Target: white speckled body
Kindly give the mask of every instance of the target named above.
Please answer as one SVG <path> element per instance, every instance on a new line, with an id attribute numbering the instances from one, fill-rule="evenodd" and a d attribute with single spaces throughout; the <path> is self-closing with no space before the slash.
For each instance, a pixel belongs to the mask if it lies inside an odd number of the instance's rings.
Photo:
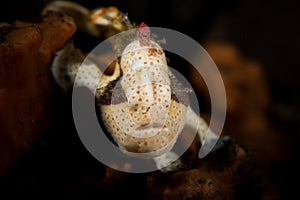
<path id="1" fill-rule="evenodd" d="M 177 139 L 178 135 L 182 130 L 185 124 L 186 106 L 172 98 L 171 82 L 168 74 L 169 70 L 164 52 L 158 44 L 151 40 L 142 46 L 140 40 L 135 40 L 128 45 L 123 51 L 120 63 L 123 74 L 120 80 L 121 85 L 126 97 L 126 101 L 115 104 L 112 99 L 110 105 L 104 105 L 100 103 L 102 119 L 108 131 L 112 136 L 120 148 L 125 153 L 144 153 L 143 156 L 154 158 L 167 152 L 172 148 Z"/>
<path id="2" fill-rule="evenodd" d="M 177 139 L 178 135 L 182 130 L 184 125 L 185 117 L 186 107 L 176 101 L 172 101 L 172 103 L 169 109 L 162 115 L 166 115 L 166 120 L 163 126 L 155 127 L 155 123 L 151 128 L 151 119 L 148 114 L 139 114 L 134 111 L 129 107 L 127 103 L 123 103 L 115 105 L 101 105 L 101 116 L 104 123 L 109 132 L 110 132 L 122 151 L 126 153 L 128 152 L 137 153 L 147 153 L 148 156 L 153 158 L 169 151 L 173 146 Z M 140 126 L 134 122 L 137 118 L 142 120 L 148 127 L 144 129 L 140 129 L 139 130 Z M 156 116 L 151 116 L 154 118 Z M 142 155 L 145 156 L 146 154 Z"/>
<path id="3" fill-rule="evenodd" d="M 56 80 L 63 88 L 67 89 L 71 87 L 75 81 L 76 86 L 84 86 L 88 88 L 92 91 L 96 91 L 95 95 L 99 102 L 102 120 L 108 132 L 112 137 L 122 152 L 129 155 L 145 158 L 153 158 L 158 168 L 161 169 L 171 165 L 178 157 L 171 150 L 175 143 L 184 126 L 189 125 L 196 130 L 202 142 L 206 139 L 205 135 L 215 138 L 214 134 L 208 134 L 210 131 L 207 126 L 206 122 L 195 113 L 186 102 L 173 91 L 172 82 L 172 74 L 169 70 L 164 52 L 160 45 L 150 39 L 150 28 L 142 23 L 136 34 L 136 39 L 126 46 L 122 53 L 120 61 L 116 62 L 114 73 L 111 76 L 105 75 L 100 71 L 96 64 L 92 62 L 82 62 L 86 56 L 71 43 L 67 44 L 57 55 L 53 62 L 52 71 Z M 56 4 L 50 5 L 59 10 L 69 8 L 73 11 L 79 12 L 83 16 L 88 16 L 86 10 L 73 3 L 62 4 L 64 5 Z M 93 22 L 94 23 L 88 31 L 92 36 L 96 29 L 95 24 L 103 25 L 103 19 L 98 16 L 99 12 L 92 12 L 96 17 Z M 123 14 L 121 22 L 127 24 L 128 18 Z M 108 87 L 114 87 L 119 86 L 117 90 Z M 173 166 L 169 169 L 173 170 Z"/>

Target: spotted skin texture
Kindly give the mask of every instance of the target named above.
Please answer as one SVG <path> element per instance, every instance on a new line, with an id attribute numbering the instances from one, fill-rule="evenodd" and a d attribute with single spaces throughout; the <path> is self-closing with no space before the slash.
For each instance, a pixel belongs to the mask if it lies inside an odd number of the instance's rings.
<path id="1" fill-rule="evenodd" d="M 172 87 L 169 70 L 164 52 L 159 45 L 147 37 L 149 31 L 148 26 L 146 30 L 139 29 L 137 32 L 138 39 L 130 43 L 124 50 L 121 57 L 120 63 L 123 74 L 119 81 L 125 96 L 124 102 L 120 103 L 114 103 L 114 93 L 120 94 L 120 92 L 112 92 L 111 104 L 100 104 L 101 112 L 101 117 L 109 133 L 110 133 L 121 150 L 126 154 L 137 156 L 141 152 L 143 157 L 152 158 L 154 159 L 159 169 L 173 170 L 178 166 L 178 162 L 174 162 L 179 158 L 171 150 L 186 123 L 197 129 L 201 140 L 205 138 L 207 127 L 206 123 L 194 113 L 194 111 L 175 94 Z"/>
<path id="2" fill-rule="evenodd" d="M 143 25 L 142 28 L 137 30 L 138 39 L 130 43 L 123 51 L 120 62 L 123 75 L 119 81 L 126 97 L 126 102 L 118 104 L 101 105 L 101 117 L 107 129 L 112 135 L 117 144 L 123 152 L 141 153 L 145 153 L 150 156 L 154 157 L 164 154 L 172 148 L 179 134 L 182 130 L 185 123 L 185 117 L 186 107 L 179 102 L 176 102 L 171 96 L 171 82 L 168 73 L 168 68 L 166 58 L 163 51 L 159 45 L 150 39 L 150 33 L 149 28 Z"/>
<path id="3" fill-rule="evenodd" d="M 73 86 L 75 79 L 78 73 L 79 64 L 77 63 L 81 63 L 84 59 L 84 56 L 82 52 L 78 49 L 75 48 L 73 43 L 67 43 L 64 48 L 57 52 L 52 64 L 52 73 L 57 83 L 63 88 L 67 90 Z"/>
<path id="4" fill-rule="evenodd" d="M 126 152 L 143 153 L 151 153 L 148 155 L 156 156 L 160 155 L 170 149 L 176 140 L 184 125 L 186 108 L 184 105 L 172 100 L 172 104 L 168 110 L 164 111 L 164 122 L 163 126 L 155 125 L 162 122 L 158 120 L 161 118 L 160 108 L 150 108 L 155 109 L 153 113 L 150 114 L 146 113 L 141 113 L 133 111 L 127 103 L 123 103 L 112 105 L 101 105 L 101 117 L 109 133 L 110 132 L 122 151 Z M 149 124 L 149 128 L 141 129 L 139 124 Z M 153 128 L 150 127 L 150 124 L 154 124 Z"/>
<path id="5" fill-rule="evenodd" d="M 149 106 L 159 104 L 163 106 L 166 110 L 170 106 L 171 102 L 171 89 L 170 85 L 171 83 L 170 79 L 168 75 L 168 68 L 166 58 L 163 51 L 160 46 L 156 43 L 152 41 L 149 42 L 149 46 L 141 45 L 139 41 L 137 40 L 131 43 L 124 49 L 121 60 L 121 68 L 124 74 L 121 81 L 122 88 L 124 89 L 129 104 L 134 108 L 138 109 L 143 108 L 147 109 Z"/>
<path id="6" fill-rule="evenodd" d="M 103 92 L 102 90 L 107 86 L 109 82 L 116 80 L 120 76 L 121 72 L 120 66 L 117 62 L 114 72 L 112 76 L 107 76 L 103 74 L 97 65 L 93 62 L 91 58 L 87 57 L 80 50 L 75 47 L 73 43 L 67 43 L 64 48 L 57 52 L 52 64 L 52 73 L 56 81 L 60 86 L 66 90 L 74 86 L 83 86 L 88 88 L 92 91 L 98 89 Z"/>
<path id="7" fill-rule="evenodd" d="M 206 135 L 211 132 L 208 128 L 206 122 L 195 113 L 190 107 L 184 96 L 188 96 L 184 90 L 178 89 L 180 87 L 172 74 L 169 70 L 164 52 L 160 45 L 150 39 L 150 28 L 144 25 L 137 31 L 137 38 L 127 45 L 123 51 L 120 60 L 116 64 L 114 73 L 110 76 L 104 75 L 99 69 L 96 64 L 91 61 L 80 65 L 66 64 L 72 57 L 81 58 L 77 49 L 71 46 L 64 48 L 58 55 L 53 65 L 54 78 L 62 85 L 71 83 L 76 80 L 76 86 L 84 86 L 95 92 L 96 97 L 99 101 L 101 118 L 108 132 L 112 137 L 122 152 L 131 156 L 146 158 L 153 158 L 156 164 L 159 169 L 174 170 L 178 165 L 178 156 L 171 151 L 178 137 L 185 125 L 188 125 L 196 129 L 202 143 L 207 140 Z M 65 80 L 66 75 L 70 77 Z M 60 74 L 63 71 L 64 75 Z"/>
<path id="8" fill-rule="evenodd" d="M 166 58 L 164 52 L 158 44 L 152 41 L 149 42 L 149 46 L 144 46 L 140 45 L 139 41 L 135 40 L 127 46 L 124 50 L 122 54 L 121 62 L 121 66 L 123 73 L 127 73 L 128 72 L 136 69 L 140 67 L 149 66 L 151 67 L 155 66 L 159 66 L 167 73 L 168 69 Z"/>

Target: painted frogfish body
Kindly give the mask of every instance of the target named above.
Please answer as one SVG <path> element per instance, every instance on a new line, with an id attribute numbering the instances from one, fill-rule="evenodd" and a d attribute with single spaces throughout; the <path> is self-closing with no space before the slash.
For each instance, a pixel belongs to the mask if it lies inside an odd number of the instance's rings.
<path id="1" fill-rule="evenodd" d="M 159 45 L 150 39 L 150 33 L 149 28 L 142 24 L 141 27 L 137 32 L 137 40 L 132 41 L 124 50 L 120 62 L 121 69 L 123 74 L 120 80 L 120 84 L 125 96 L 124 101 L 116 104 L 104 105 L 100 103 L 101 107 L 101 115 L 105 125 L 119 146 L 121 150 L 127 153 L 148 153 L 142 156 L 148 155 L 154 157 L 170 151 L 176 141 L 178 135 L 182 130 L 185 123 L 185 117 L 187 108 L 184 104 L 180 103 L 174 94 L 172 96 L 171 82 L 169 75 L 169 70 L 164 52 Z"/>
<path id="2" fill-rule="evenodd" d="M 176 82 L 176 78 L 169 69 L 166 57 L 164 51 L 158 43 L 151 39 L 151 31 L 149 27 L 142 23 L 136 32 L 136 36 L 123 50 L 120 59 L 116 62 L 113 74 L 109 76 L 102 73 L 96 63 L 90 62 L 86 64 L 79 63 L 84 59 L 84 54 L 71 43 L 67 44 L 62 50 L 58 52 L 53 64 L 53 74 L 58 83 L 64 87 L 68 84 L 75 84 L 80 86 L 84 86 L 92 90 L 96 90 L 95 95 L 99 102 L 101 117 L 107 131 L 112 137 L 122 152 L 128 155 L 144 158 L 153 158 L 158 168 L 163 169 L 172 170 L 177 167 L 179 163 L 178 156 L 171 151 L 179 135 L 186 124 L 196 129 L 202 143 L 209 131 L 206 122 L 195 113 L 188 104 L 188 90 L 183 93 Z"/>

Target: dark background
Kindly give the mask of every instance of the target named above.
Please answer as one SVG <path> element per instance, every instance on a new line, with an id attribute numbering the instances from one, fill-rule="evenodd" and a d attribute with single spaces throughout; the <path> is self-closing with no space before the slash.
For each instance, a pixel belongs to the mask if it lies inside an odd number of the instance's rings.
<path id="1" fill-rule="evenodd" d="M 92 0 L 88 1 L 82 0 L 78 2 L 89 8 L 100 6 L 116 6 L 122 11 L 127 14 L 130 20 L 139 23 L 144 21 L 150 26 L 164 27 L 177 30 L 188 35 L 201 43 L 208 36 L 228 41 L 236 45 L 243 54 L 262 63 L 263 70 L 271 93 L 272 100 L 277 108 L 274 114 L 273 120 L 274 126 L 284 130 L 290 139 L 292 148 L 291 159 L 281 165 L 278 174 L 273 174 L 270 178 L 279 188 L 282 198 L 286 199 L 298 194 L 298 185 L 291 182 L 299 180 L 299 166 L 296 161 L 300 152 L 298 147 L 300 131 L 300 102 L 299 83 L 300 62 L 299 58 L 300 48 L 300 16 L 299 7 L 296 1 L 278 1 L 262 2 L 257 0 L 251 1 L 245 1 L 225 0 L 221 1 L 213 0 L 172 0 L 168 1 L 144 0 L 104 0 L 100 1 Z M 60 190 L 69 191 L 68 194 L 79 195 L 81 186 L 72 185 L 73 173 L 88 173 L 88 171 L 96 171 L 97 167 L 102 167 L 83 149 L 78 149 L 74 152 L 75 147 L 82 146 L 77 138 L 72 138 L 71 133 L 58 140 L 52 137 L 45 142 L 39 143 L 36 147 L 40 153 L 34 151 L 25 158 L 21 165 L 16 167 L 3 182 L 3 188 L 13 193 L 15 191 L 29 193 L 40 187 L 40 192 L 52 193 L 47 187 L 51 188 L 59 194 Z M 12 22 L 16 19 L 26 21 L 34 21 L 38 19 L 41 8 L 48 0 L 33 0 L 23 1 L 12 0 L 0 2 L 0 21 Z M 35 189 L 30 187 L 23 187 L 28 173 L 36 174 L 32 172 L 48 174 L 43 186 L 34 185 Z M 39 176 L 30 176 L 31 183 L 39 183 Z M 64 143 L 68 136 L 72 144 L 68 146 Z M 54 143 L 59 148 L 47 148 Z M 65 156 L 76 154 L 74 156 L 65 160 Z M 57 184 L 68 185 L 62 189 Z M 63 183 L 58 178 L 64 176 Z M 75 166 L 79 162 L 87 163 Z M 103 175 L 99 172 L 99 178 Z M 79 157 L 79 161 L 74 161 Z"/>

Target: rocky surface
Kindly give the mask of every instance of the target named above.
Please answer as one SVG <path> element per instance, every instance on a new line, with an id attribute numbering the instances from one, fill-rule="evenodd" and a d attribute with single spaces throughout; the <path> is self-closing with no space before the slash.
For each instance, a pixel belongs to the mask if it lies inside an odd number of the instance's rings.
<path id="1" fill-rule="evenodd" d="M 225 137 L 217 143 L 218 148 L 204 159 L 200 160 L 194 156 L 196 152 L 193 152 L 192 148 L 187 151 L 183 158 L 185 161 L 186 166 L 181 170 L 172 174 L 165 175 L 160 173 L 156 173 L 148 178 L 148 183 L 150 194 L 150 199 L 171 199 L 173 200 L 186 199 L 257 199 L 269 198 L 278 199 L 278 194 L 277 189 L 270 182 L 264 183 L 266 177 L 262 176 L 256 169 L 255 159 L 252 154 L 233 140 Z M 195 141 L 193 144 L 195 150 L 199 144 Z"/>
<path id="2" fill-rule="evenodd" d="M 49 13 L 38 23 L 29 23 L 18 21 L 13 24 L 2 23 L 0 29 L 0 111 L 0 158 L 1 162 L 0 167 L 0 175 L 4 175 L 10 167 L 30 150 L 33 143 L 37 142 L 40 137 L 46 133 L 51 124 L 52 117 L 54 89 L 55 85 L 51 73 L 50 67 L 55 52 L 64 45 L 67 40 L 72 36 L 76 29 L 72 18 L 55 13 Z"/>

